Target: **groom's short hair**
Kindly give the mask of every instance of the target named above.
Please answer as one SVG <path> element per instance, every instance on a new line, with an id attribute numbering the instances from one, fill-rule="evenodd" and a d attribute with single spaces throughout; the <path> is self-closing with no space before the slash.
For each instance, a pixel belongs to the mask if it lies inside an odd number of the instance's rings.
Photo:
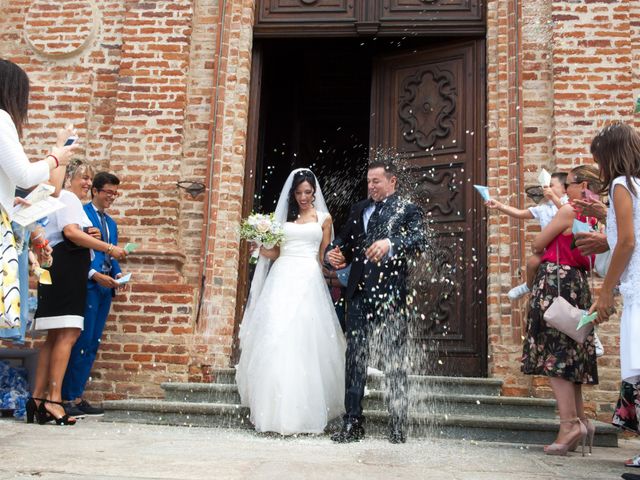
<path id="1" fill-rule="evenodd" d="M 393 163 L 382 160 L 372 160 L 368 166 L 368 170 L 379 168 L 383 168 L 385 172 L 385 175 L 389 178 L 393 176 L 398 176 L 398 172 L 396 167 Z"/>

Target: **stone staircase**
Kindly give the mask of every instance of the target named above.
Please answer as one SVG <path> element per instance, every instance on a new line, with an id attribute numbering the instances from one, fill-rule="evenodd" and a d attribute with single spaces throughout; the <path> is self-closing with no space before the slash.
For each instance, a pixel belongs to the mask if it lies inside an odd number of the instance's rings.
<path id="1" fill-rule="evenodd" d="M 555 415 L 555 400 L 500 396 L 502 381 L 497 379 L 423 376 L 409 376 L 410 392 L 409 437 L 435 437 L 531 444 L 550 444 L 554 439 L 559 425 Z M 132 400 L 104 401 L 105 421 L 190 426 L 219 427 L 250 429 L 249 410 L 241 405 L 236 385 L 234 369 L 215 370 L 216 383 L 165 383 L 161 385 L 165 393 L 165 400 Z M 364 402 L 367 436 L 386 436 L 388 418 L 384 397 L 384 375 L 369 375 L 367 386 L 369 390 Z M 596 434 L 594 445 L 605 447 L 616 447 L 618 430 L 610 425 L 596 421 Z M 340 423 L 337 419 L 327 430 L 338 428 Z"/>

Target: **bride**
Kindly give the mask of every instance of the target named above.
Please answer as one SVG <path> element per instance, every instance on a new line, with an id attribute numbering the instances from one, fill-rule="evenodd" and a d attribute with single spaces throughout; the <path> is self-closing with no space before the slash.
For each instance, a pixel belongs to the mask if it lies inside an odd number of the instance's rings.
<path id="1" fill-rule="evenodd" d="M 251 421 L 258 432 L 275 432 L 285 435 L 301 433 L 322 433 L 328 421 L 344 413 L 344 387 L 345 341 L 321 270 L 320 255 L 332 239 L 332 221 L 315 175 L 309 169 L 296 169 L 290 173 L 281 193 L 275 212 L 276 220 L 283 224 L 284 240 L 281 246 L 268 250 L 260 246 L 260 254 L 239 334 L 241 355 L 235 374 L 242 404 L 251 408 Z"/>

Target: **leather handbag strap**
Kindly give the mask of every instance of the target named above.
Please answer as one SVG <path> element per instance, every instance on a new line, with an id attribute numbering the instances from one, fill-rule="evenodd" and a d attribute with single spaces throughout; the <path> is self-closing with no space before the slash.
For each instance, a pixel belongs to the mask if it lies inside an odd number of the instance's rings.
<path id="1" fill-rule="evenodd" d="M 559 273 L 560 268 L 559 259 L 559 245 L 557 240 L 556 243 L 556 263 L 557 269 L 556 267 L 557 282 L 558 288 L 557 293 L 557 297 L 561 297 L 561 279 Z"/>

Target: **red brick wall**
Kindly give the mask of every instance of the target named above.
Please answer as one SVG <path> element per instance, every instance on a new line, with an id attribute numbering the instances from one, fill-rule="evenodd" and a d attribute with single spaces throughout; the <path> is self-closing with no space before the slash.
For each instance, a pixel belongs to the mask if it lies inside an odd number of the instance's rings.
<path id="1" fill-rule="evenodd" d="M 523 200 L 519 193 L 522 187 L 522 91 L 519 85 L 524 74 L 518 61 L 522 50 L 522 42 L 520 25 L 521 9 L 514 1 L 494 1 L 487 4 L 487 133 L 488 137 L 487 166 L 488 185 L 492 195 L 514 205 Z M 527 394 L 529 381 L 519 373 L 518 360 L 521 350 L 523 311 L 517 304 L 511 304 L 505 294 L 512 286 L 521 282 L 520 272 L 523 232 L 521 223 L 504 215 L 488 213 L 488 313 L 489 371 L 491 376 L 497 376 L 506 380 L 505 394 Z"/>
<path id="2" fill-rule="evenodd" d="M 554 89 L 554 133 L 558 166 L 567 169 L 581 163 L 591 164 L 593 160 L 587 151 L 593 135 L 608 121 L 619 119 L 633 122 L 634 93 L 634 73 L 632 51 L 632 6 L 638 22 L 638 1 L 621 2 L 595 1 L 586 3 L 553 2 L 554 33 L 553 37 Z M 590 407 L 602 413 L 605 419 L 615 402 L 619 381 L 619 349 L 618 345 L 619 325 L 617 319 L 598 328 L 599 335 L 605 346 L 606 355 L 598 360 L 600 384 L 592 389 L 587 389 Z"/>
<path id="3" fill-rule="evenodd" d="M 601 1 L 580 2 L 533 0 L 525 2 L 501 1 L 489 2 L 488 65 L 489 181 L 502 199 L 523 208 L 532 204 L 524 194 L 524 187 L 535 184 L 539 168 L 566 171 L 579 164 L 593 162 L 587 150 L 592 137 L 606 121 L 619 118 L 631 122 L 634 99 L 638 96 L 640 1 L 623 2 Z M 510 303 L 506 297 L 507 290 L 520 282 L 519 267 L 523 266 L 532 238 L 540 229 L 534 222 L 515 222 L 502 214 L 491 214 L 489 222 L 490 289 L 489 306 L 490 372 L 505 379 L 504 393 L 532 394 L 538 396 L 551 396 L 546 379 L 525 377 L 519 373 L 524 305 L 518 302 Z M 598 329 L 607 354 L 599 360 L 600 386 L 585 388 L 587 407 L 607 420 L 616 397 L 619 379 L 618 342 L 618 323 L 615 319 Z M 520 76 L 519 96 L 513 92 L 512 78 Z M 516 24 L 512 21 L 519 4 L 520 11 Z M 521 60 L 514 65 L 512 61 L 515 54 Z"/>
<path id="4" fill-rule="evenodd" d="M 30 122 L 24 142 L 33 159 L 44 155 L 53 137 L 51 130 L 70 120 L 78 127 L 82 143 L 80 156 L 117 173 L 124 183 L 114 208 L 123 240 L 141 243 L 141 250 L 123 265 L 135 275 L 131 288 L 117 297 L 89 389 L 93 399 L 160 395 L 160 381 L 208 381 L 211 368 L 229 364 L 234 317 L 238 259 L 238 238 L 244 171 L 252 38 L 253 0 L 91 0 L 78 0 L 62 8 L 57 0 L 4 0 L 0 22 L 0 54 L 20 63 L 29 73 L 33 88 Z M 589 162 L 588 142 L 605 119 L 620 117 L 630 121 L 634 98 L 640 95 L 640 0 L 575 2 L 539 0 L 488 0 L 487 69 L 488 183 L 494 194 L 514 205 L 530 206 L 523 189 L 534 183 L 540 167 L 565 170 L 582 162 Z M 529 244 L 538 229 L 534 222 L 523 223 L 492 212 L 488 220 L 488 326 L 490 375 L 505 379 L 504 394 L 550 395 L 546 382 L 521 375 L 519 369 L 525 304 L 509 302 L 505 292 L 521 281 L 521 269 Z M 602 386 L 586 389 L 590 408 L 606 414 L 617 389 L 617 322 L 600 327 L 607 354 L 601 361 Z M 212 188 L 194 199 L 174 187 L 179 179 L 201 181 Z"/>
<path id="5" fill-rule="evenodd" d="M 634 96 L 635 100 L 640 99 L 640 2 L 635 1 L 630 5 L 631 29 L 631 49 L 633 60 L 632 59 Z M 640 128 L 640 117 L 636 113 L 635 118 L 635 124 L 637 128 Z"/>

